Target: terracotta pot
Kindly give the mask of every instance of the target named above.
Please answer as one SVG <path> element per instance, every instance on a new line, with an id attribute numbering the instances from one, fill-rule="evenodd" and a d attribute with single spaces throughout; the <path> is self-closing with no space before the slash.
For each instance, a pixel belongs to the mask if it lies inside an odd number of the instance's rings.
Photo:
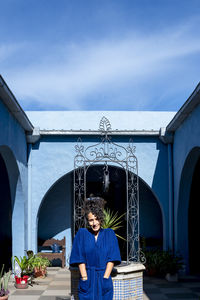
<path id="1" fill-rule="evenodd" d="M 9 296 L 10 295 L 5 295 L 7 296 L 0 296 L 0 300 L 7 300 Z"/>
<path id="2" fill-rule="evenodd" d="M 150 268 L 148 269 L 147 267 L 146 272 L 147 276 L 155 276 L 156 274 L 156 269 L 152 268 Z"/>
<path id="3" fill-rule="evenodd" d="M 35 267 L 34 270 L 34 276 L 36 277 L 40 277 L 44 278 L 45 277 L 47 272 L 46 268 L 38 267 L 40 268 Z"/>
<path id="4" fill-rule="evenodd" d="M 167 273 L 165 278 L 166 278 L 167 281 L 172 282 L 178 282 L 178 274 L 177 273 L 173 274 Z"/>

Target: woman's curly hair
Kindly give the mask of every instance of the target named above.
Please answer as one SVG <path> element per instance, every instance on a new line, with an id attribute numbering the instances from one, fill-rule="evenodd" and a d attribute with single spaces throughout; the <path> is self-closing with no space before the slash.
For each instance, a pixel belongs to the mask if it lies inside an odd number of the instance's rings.
<path id="1" fill-rule="evenodd" d="M 87 217 L 89 213 L 91 213 L 96 216 L 101 225 L 103 223 L 104 219 L 104 215 L 103 208 L 104 210 L 105 200 L 103 198 L 99 197 L 88 197 L 90 198 L 86 198 L 83 204 L 83 208 L 84 216 L 86 220 L 87 221 L 88 221 Z"/>

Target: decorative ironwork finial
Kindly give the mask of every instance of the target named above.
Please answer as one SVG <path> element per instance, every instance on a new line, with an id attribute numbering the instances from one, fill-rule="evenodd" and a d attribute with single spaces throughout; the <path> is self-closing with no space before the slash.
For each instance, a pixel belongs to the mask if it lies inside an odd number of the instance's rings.
<path id="1" fill-rule="evenodd" d="M 99 130 L 104 132 L 107 131 L 111 130 L 111 125 L 109 120 L 108 120 L 104 115 L 100 121 L 99 128 Z"/>

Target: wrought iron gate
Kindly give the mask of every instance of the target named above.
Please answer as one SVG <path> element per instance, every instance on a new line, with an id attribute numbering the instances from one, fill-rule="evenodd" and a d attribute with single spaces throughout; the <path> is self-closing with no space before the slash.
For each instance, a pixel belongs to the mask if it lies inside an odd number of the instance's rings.
<path id="1" fill-rule="evenodd" d="M 86 226 L 82 212 L 82 206 L 83 202 L 86 197 L 86 175 L 89 167 L 96 164 L 103 164 L 121 167 L 125 171 L 126 177 L 127 218 L 127 259 L 127 264 L 131 261 L 140 262 L 139 233 L 139 196 L 138 173 L 138 163 L 135 154 L 135 148 L 131 140 L 126 148 L 112 141 L 110 134 L 112 131 L 110 123 L 107 118 L 103 117 L 100 122 L 99 129 L 101 133 L 101 139 L 99 143 L 88 146 L 85 150 L 80 137 L 75 147 L 76 155 L 74 159 L 74 235 L 78 229 Z"/>

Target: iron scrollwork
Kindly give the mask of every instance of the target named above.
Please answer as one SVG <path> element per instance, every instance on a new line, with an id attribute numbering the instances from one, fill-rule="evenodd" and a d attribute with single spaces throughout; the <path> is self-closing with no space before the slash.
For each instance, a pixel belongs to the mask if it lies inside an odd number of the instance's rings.
<path id="1" fill-rule="evenodd" d="M 127 263 L 131 261 L 139 262 L 142 261 L 142 254 L 139 245 L 139 194 L 138 171 L 138 163 L 135 154 L 135 147 L 131 139 L 127 148 L 113 142 L 109 135 L 112 131 L 110 122 L 107 118 L 103 117 L 100 122 L 99 129 L 101 133 L 101 139 L 99 143 L 89 146 L 85 150 L 79 137 L 78 142 L 75 147 L 76 155 L 74 159 L 74 234 L 81 227 L 85 226 L 84 219 L 82 213 L 82 205 L 83 201 L 86 196 L 86 175 L 88 168 L 96 163 L 106 166 L 109 164 L 113 166 L 118 166 L 124 169 L 126 173 L 127 205 Z M 104 179 L 106 182 L 105 187 L 108 188 L 109 184 L 109 176 L 108 169 L 104 170 L 105 173 Z"/>

